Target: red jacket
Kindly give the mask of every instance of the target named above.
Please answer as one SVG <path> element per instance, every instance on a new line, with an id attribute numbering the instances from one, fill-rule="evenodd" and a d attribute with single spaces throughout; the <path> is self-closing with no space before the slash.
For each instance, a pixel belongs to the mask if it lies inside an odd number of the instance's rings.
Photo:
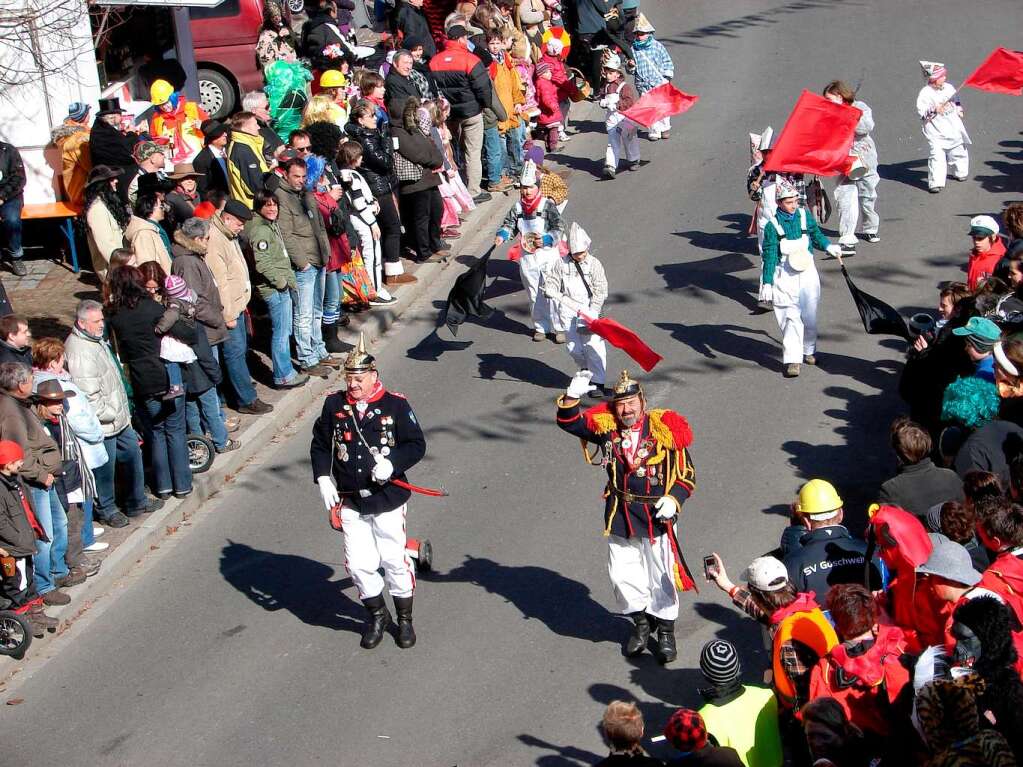
<path id="1" fill-rule="evenodd" d="M 557 87 L 552 80 L 542 77 L 537 77 L 535 83 L 538 104 L 541 113 L 537 119 L 539 125 L 551 125 L 561 122 L 563 118 L 560 108 Z"/>
<path id="2" fill-rule="evenodd" d="M 992 275 L 998 262 L 1005 254 L 1005 246 L 1001 238 L 996 238 L 989 251 L 982 254 L 976 253 L 975 249 L 971 250 L 968 262 L 968 286 L 971 291 L 975 291 L 983 280 Z"/>
<path id="3" fill-rule="evenodd" d="M 884 737 L 889 735 L 892 729 L 890 713 L 891 707 L 909 681 L 909 671 L 901 664 L 901 657 L 907 651 L 902 631 L 898 627 L 881 625 L 873 645 L 862 654 L 852 657 L 846 644 L 837 644 L 826 657 L 821 659 L 811 673 L 809 696 L 811 700 L 820 697 L 833 697 L 842 705 L 852 723 L 865 732 Z"/>
<path id="4" fill-rule="evenodd" d="M 564 101 L 569 99 L 579 93 L 573 77 L 568 72 L 563 61 L 560 57 L 545 53 L 541 57 L 540 62 L 546 63 L 551 66 L 552 75 L 551 82 L 557 87 L 558 101 Z"/>
<path id="5" fill-rule="evenodd" d="M 1002 552 L 984 572 L 977 588 L 985 588 L 995 593 L 1008 605 L 1023 626 L 1023 560 L 1011 552 Z M 1023 631 L 1013 632 L 1013 641 L 1018 654 L 1017 669 L 1023 671 Z"/>

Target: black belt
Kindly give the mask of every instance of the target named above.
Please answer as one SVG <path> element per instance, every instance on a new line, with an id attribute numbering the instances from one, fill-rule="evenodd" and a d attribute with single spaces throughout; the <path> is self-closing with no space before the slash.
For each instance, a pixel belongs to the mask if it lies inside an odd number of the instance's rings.
<path id="1" fill-rule="evenodd" d="M 635 502 L 650 503 L 659 501 L 664 496 L 650 496 L 640 495 L 625 491 L 620 490 L 617 488 L 611 487 L 609 490 L 627 503 Z"/>

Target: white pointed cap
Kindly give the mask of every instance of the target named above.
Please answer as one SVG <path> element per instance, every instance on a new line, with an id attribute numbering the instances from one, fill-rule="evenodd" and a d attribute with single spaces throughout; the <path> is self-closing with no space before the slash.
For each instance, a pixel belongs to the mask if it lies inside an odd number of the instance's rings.
<path id="1" fill-rule="evenodd" d="M 530 160 L 524 162 L 520 178 L 520 184 L 523 186 L 538 186 L 538 177 L 536 164 Z"/>
<path id="2" fill-rule="evenodd" d="M 573 222 L 570 227 L 568 239 L 569 249 L 569 253 L 581 253 L 588 250 L 591 243 L 591 239 L 586 232 L 577 222 Z"/>
<path id="3" fill-rule="evenodd" d="M 615 53 L 610 53 L 604 57 L 602 64 L 602 68 L 619 71 L 622 71 L 622 62 L 620 56 Z"/>
<path id="4" fill-rule="evenodd" d="M 760 136 L 760 140 L 758 148 L 762 151 L 770 149 L 773 142 L 774 132 L 772 127 L 768 126 L 764 130 Z"/>
<path id="5" fill-rule="evenodd" d="M 924 74 L 926 76 L 930 79 L 934 79 L 947 71 L 944 63 L 920 60 L 919 63 Z"/>
<path id="6" fill-rule="evenodd" d="M 799 193 L 795 186 L 785 179 L 779 179 L 776 185 L 776 190 L 775 197 L 777 201 L 780 201 L 787 198 L 799 198 Z"/>

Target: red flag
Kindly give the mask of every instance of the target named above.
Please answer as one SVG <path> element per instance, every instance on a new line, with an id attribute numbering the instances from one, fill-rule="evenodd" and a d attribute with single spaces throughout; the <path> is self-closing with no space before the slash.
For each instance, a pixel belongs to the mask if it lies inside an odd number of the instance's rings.
<path id="1" fill-rule="evenodd" d="M 645 372 L 650 372 L 663 358 L 649 347 L 635 332 L 612 319 L 607 317 L 594 319 L 590 319 L 583 316 L 584 320 L 589 329 L 617 348 L 621 349 L 639 364 Z"/>
<path id="2" fill-rule="evenodd" d="M 850 165 L 850 151 L 854 138 L 854 130 L 862 114 L 861 110 L 845 104 L 836 104 L 825 98 L 804 90 L 783 128 L 765 163 L 765 170 L 832 176 L 840 175 L 848 170 Z"/>
<path id="3" fill-rule="evenodd" d="M 646 128 L 655 122 L 664 118 L 684 113 L 698 101 L 698 96 L 685 93 L 676 88 L 669 82 L 656 87 L 646 93 L 630 108 L 622 112 L 625 117 Z"/>
<path id="4" fill-rule="evenodd" d="M 1011 51 L 1003 47 L 998 47 L 987 58 L 963 83 L 961 87 L 969 86 L 986 91 L 1018 96 L 1023 95 L 1023 52 Z"/>

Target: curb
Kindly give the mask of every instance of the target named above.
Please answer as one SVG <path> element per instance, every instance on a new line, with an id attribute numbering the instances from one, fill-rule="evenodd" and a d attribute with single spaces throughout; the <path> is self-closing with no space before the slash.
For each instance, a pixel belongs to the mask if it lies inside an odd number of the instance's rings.
<path id="1" fill-rule="evenodd" d="M 163 508 L 147 516 L 141 524 L 136 525 L 124 540 L 103 557 L 101 571 L 79 586 L 72 587 L 73 601 L 67 605 L 46 607 L 47 614 L 62 621 L 56 633 L 35 641 L 23 660 L 0 656 L 0 687 L 34 660 L 44 664 L 60 650 L 56 647 L 53 654 L 43 656 L 37 648 L 50 649 L 54 639 L 67 632 L 75 620 L 92 607 L 96 600 L 109 593 L 116 581 L 125 576 L 154 548 L 166 537 L 176 532 L 180 524 L 198 512 L 205 502 L 221 492 L 274 437 L 284 426 L 299 419 L 307 408 L 316 403 L 330 390 L 336 387 L 341 375 L 340 371 L 327 379 L 313 378 L 301 388 L 289 391 L 274 403 L 273 412 L 256 419 L 236 435 L 242 444 L 237 451 L 218 455 L 210 472 L 193 476 L 193 493 L 183 500 L 169 499 Z M 491 223 L 505 214 L 509 197 L 496 194 L 493 199 L 476 208 L 471 217 L 463 223 L 464 236 L 452 249 L 454 254 L 441 261 L 415 265 L 414 272 L 417 282 L 406 285 L 396 292 L 394 304 L 372 310 L 356 319 L 345 331 L 346 335 L 362 332 L 368 345 L 378 342 L 417 300 L 430 289 L 449 266 L 458 265 L 458 250 L 467 255 L 473 253 L 479 242 L 490 237 Z"/>

